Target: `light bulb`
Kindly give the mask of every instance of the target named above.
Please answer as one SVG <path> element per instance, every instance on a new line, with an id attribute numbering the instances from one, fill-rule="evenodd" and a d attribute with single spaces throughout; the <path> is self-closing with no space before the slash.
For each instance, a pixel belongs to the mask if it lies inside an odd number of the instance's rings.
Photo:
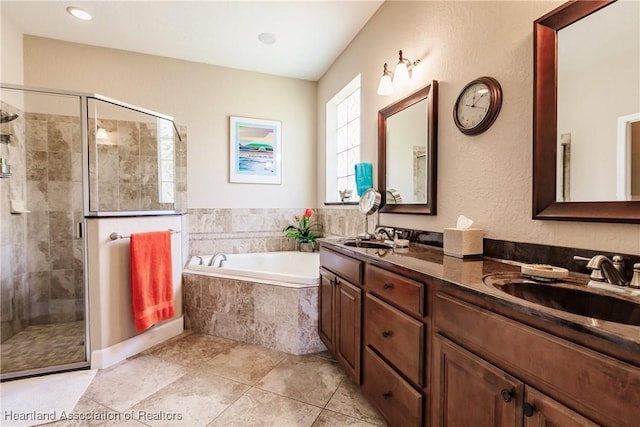
<path id="1" fill-rule="evenodd" d="M 407 64 L 403 61 L 397 63 L 395 70 L 393 83 L 399 86 L 407 85 L 410 81 L 409 70 L 408 72 Z"/>
<path id="2" fill-rule="evenodd" d="M 388 95 L 392 94 L 394 90 L 393 85 L 393 83 L 390 74 L 385 74 L 381 77 L 377 92 L 378 95 Z"/>

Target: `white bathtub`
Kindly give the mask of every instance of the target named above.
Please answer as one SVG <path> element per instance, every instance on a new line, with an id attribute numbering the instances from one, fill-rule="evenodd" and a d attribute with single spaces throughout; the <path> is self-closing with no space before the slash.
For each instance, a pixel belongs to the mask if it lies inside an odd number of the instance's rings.
<path id="1" fill-rule="evenodd" d="M 305 354 L 326 350 L 318 335 L 319 254 L 298 252 L 268 252 L 264 253 L 229 254 L 221 267 L 211 267 L 206 265 L 211 260 L 211 256 L 193 257 L 183 271 L 183 284 L 185 323 L 187 329 L 258 345 L 293 354 Z"/>
<path id="2" fill-rule="evenodd" d="M 240 254 L 225 254 L 227 259 L 221 263 L 220 267 L 208 265 L 212 259 L 211 255 L 193 257 L 183 271 L 189 273 L 210 275 L 216 277 L 221 277 L 289 287 L 302 287 L 317 286 L 319 282 L 319 252 L 312 253 L 289 251 L 277 252 L 248 253 Z M 214 264 L 219 265 L 219 258 Z"/>

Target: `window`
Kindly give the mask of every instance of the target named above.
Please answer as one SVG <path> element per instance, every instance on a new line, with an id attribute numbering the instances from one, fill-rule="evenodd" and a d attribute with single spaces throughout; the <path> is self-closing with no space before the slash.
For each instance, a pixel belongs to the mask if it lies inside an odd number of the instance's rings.
<path id="1" fill-rule="evenodd" d="M 174 193 L 175 185 L 174 181 L 175 163 L 174 149 L 175 147 L 173 122 L 165 119 L 158 118 L 157 122 L 158 126 L 157 131 L 158 145 L 158 168 L 159 166 L 158 177 L 159 203 L 174 203 L 175 198 Z"/>
<path id="2" fill-rule="evenodd" d="M 326 119 L 327 123 L 326 136 L 326 164 L 326 190 L 325 201 L 330 202 L 341 202 L 340 192 L 344 190 L 351 190 L 351 197 L 345 201 L 356 201 L 358 197 L 356 191 L 354 171 L 354 165 L 360 161 L 360 75 L 358 75 L 326 104 Z"/>

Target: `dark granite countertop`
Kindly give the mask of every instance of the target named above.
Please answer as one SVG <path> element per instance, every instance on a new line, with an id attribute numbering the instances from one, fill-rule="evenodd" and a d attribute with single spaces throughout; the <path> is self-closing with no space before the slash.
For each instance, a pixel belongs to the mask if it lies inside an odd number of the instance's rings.
<path id="1" fill-rule="evenodd" d="M 321 245 L 382 267 L 391 267 L 408 276 L 417 279 L 424 277 L 440 281 L 445 287 L 450 286 L 488 302 L 502 314 L 515 313 L 518 320 L 536 327 L 547 324 L 557 333 L 558 328 L 571 332 L 565 337 L 571 339 L 582 334 L 599 340 L 598 350 L 608 347 L 605 352 L 615 357 L 624 355 L 621 359 L 640 365 L 640 327 L 591 318 L 529 302 L 501 291 L 485 283 L 482 279 L 488 275 L 498 273 L 519 273 L 521 264 L 488 258 L 482 258 L 475 260 L 464 260 L 444 255 L 441 248 L 412 244 L 410 248 L 396 249 L 370 249 L 347 246 L 341 243 L 344 239 L 320 239 Z M 570 273 L 568 280 L 586 285 L 589 279 L 586 274 Z M 590 289 L 591 292 L 620 297 L 616 292 Z M 624 298 L 640 302 L 640 297 L 625 296 Z"/>

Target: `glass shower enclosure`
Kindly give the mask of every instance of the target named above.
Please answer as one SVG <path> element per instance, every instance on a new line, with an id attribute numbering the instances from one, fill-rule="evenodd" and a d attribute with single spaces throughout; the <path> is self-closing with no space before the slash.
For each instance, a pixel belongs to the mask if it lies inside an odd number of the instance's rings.
<path id="1" fill-rule="evenodd" d="M 157 213 L 179 213 L 184 195 L 176 188 L 176 142 L 180 140 L 172 118 L 98 95 L 30 88 L 2 84 L 0 88 L 0 254 L 0 376 L 2 380 L 87 367 L 90 363 L 89 311 L 85 227 L 85 219 L 90 217 L 147 215 Z"/>

